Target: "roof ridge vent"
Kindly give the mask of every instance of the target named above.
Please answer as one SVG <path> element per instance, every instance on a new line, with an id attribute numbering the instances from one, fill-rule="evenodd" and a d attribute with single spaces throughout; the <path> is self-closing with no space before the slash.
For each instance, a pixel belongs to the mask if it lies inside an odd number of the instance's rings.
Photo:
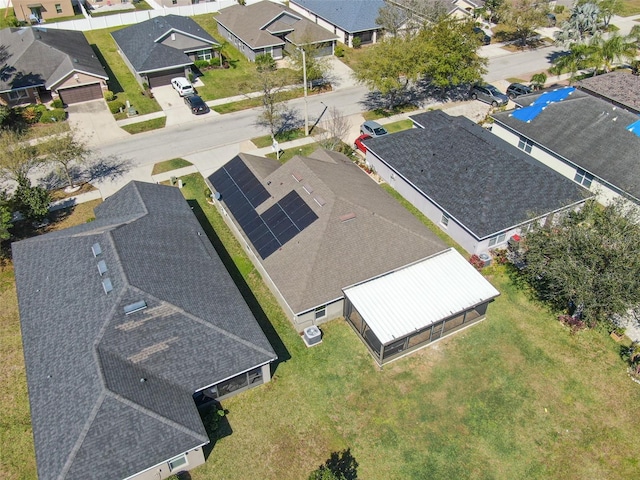
<path id="1" fill-rule="evenodd" d="M 339 217 L 339 218 L 341 222 L 345 222 L 353 219 L 356 218 L 356 214 L 354 212 L 350 212 Z"/>
<path id="2" fill-rule="evenodd" d="M 140 300 L 140 301 L 129 304 L 124 306 L 124 314 L 129 315 L 147 308 L 147 304 L 145 300 Z"/>
<path id="3" fill-rule="evenodd" d="M 294 170 L 292 173 L 293 178 L 298 182 L 300 182 L 304 179 L 303 178 L 302 174 Z"/>
<path id="4" fill-rule="evenodd" d="M 304 184 L 303 187 L 306 193 L 310 194 L 314 191 L 310 184 Z"/>
<path id="5" fill-rule="evenodd" d="M 95 257 L 96 257 L 102 253 L 102 250 L 100 244 L 96 242 L 92 245 L 91 249 L 94 256 Z"/>

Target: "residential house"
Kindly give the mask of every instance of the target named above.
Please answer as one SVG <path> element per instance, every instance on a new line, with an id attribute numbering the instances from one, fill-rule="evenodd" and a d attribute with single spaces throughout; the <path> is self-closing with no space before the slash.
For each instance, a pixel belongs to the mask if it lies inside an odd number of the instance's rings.
<path id="1" fill-rule="evenodd" d="M 199 60 L 210 60 L 219 54 L 215 49 L 220 45 L 213 37 L 191 18 L 174 15 L 167 15 L 150 19 L 113 32 L 111 34 L 125 62 L 140 84 L 148 84 L 151 88 L 170 84 L 172 78 L 179 77 L 188 77 L 188 74 L 194 72 L 194 61 Z"/>
<path id="2" fill-rule="evenodd" d="M 34 27 L 8 28 L 0 30 L 0 43 L 3 47 L 2 63 L 0 79 L 0 103 L 11 106 L 23 104 L 47 102 L 54 98 L 60 97 L 64 103 L 69 104 L 89 100 L 103 98 L 103 91 L 107 89 L 106 82 L 108 78 L 103 67 L 82 32 Z"/>
<path id="3" fill-rule="evenodd" d="M 12 0 L 11 5 L 13 6 L 14 14 L 19 21 L 35 24 L 48 20 L 54 21 L 58 18 L 75 16 L 74 7 L 78 2 L 75 0 L 43 0 L 39 1 L 27 0 Z"/>
<path id="4" fill-rule="evenodd" d="M 593 96 L 600 98 L 640 116 L 640 75 L 634 75 L 628 70 L 616 70 L 612 72 L 595 76 L 591 76 L 576 82 L 575 86 Z"/>
<path id="5" fill-rule="evenodd" d="M 354 38 L 358 38 L 361 45 L 375 43 L 382 34 L 381 28 L 376 22 L 380 10 L 385 4 L 385 0 L 290 0 L 289 5 L 292 10 L 304 16 L 325 29 L 336 34 L 339 42 L 352 47 Z"/>
<path id="6" fill-rule="evenodd" d="M 205 462 L 202 448 L 210 442 L 196 405 L 206 399 L 222 399 L 271 380 L 270 365 L 277 355 L 178 188 L 132 181 L 95 209 L 96 221 L 16 242 L 12 246 L 38 475 L 39 480 L 132 479 L 139 480 L 164 479 L 181 471 L 193 468 Z"/>
<path id="7" fill-rule="evenodd" d="M 492 130 L 494 134 L 527 153 L 532 157 L 597 194 L 600 201 L 605 202 L 621 197 L 640 205 L 640 123 L 636 114 L 611 102 L 572 87 L 564 87 L 555 90 L 518 97 L 518 101 L 523 107 L 510 112 L 501 112 L 493 115 L 494 122 Z"/>
<path id="8" fill-rule="evenodd" d="M 405 198 L 467 251 L 472 254 L 486 253 L 489 249 L 504 246 L 511 237 L 525 232 L 536 222 L 552 221 L 553 217 L 581 206 L 589 195 L 586 190 L 536 161 L 465 117 L 452 117 L 440 110 L 410 116 L 417 128 L 365 140 L 367 149 L 366 161 L 376 172 Z"/>
<path id="9" fill-rule="evenodd" d="M 336 36 L 297 13 L 281 4 L 268 1 L 263 1 L 249 5 L 235 5 L 222 9 L 216 18 L 219 33 L 232 44 L 252 62 L 256 56 L 262 54 L 269 54 L 275 59 L 282 59 L 286 51 L 291 51 L 304 45 L 314 45 L 316 49 L 313 55 L 320 56 L 333 55 Z"/>
<path id="10" fill-rule="evenodd" d="M 461 328 L 483 318 L 486 306 L 497 294 L 478 278 L 468 279 L 468 269 L 453 267 L 466 262 L 457 252 L 448 252 L 444 243 L 344 155 L 319 149 L 308 157 L 297 156 L 282 165 L 276 160 L 241 153 L 207 178 L 216 204 L 298 332 L 338 317 L 352 318 L 351 324 L 379 363 L 389 361 L 439 338 L 445 321 L 467 311 L 479 311 L 477 315 L 468 314 L 466 323 L 457 325 Z M 469 297 L 462 298 L 452 291 L 450 297 L 437 299 L 443 291 L 434 289 L 427 280 L 416 285 L 412 302 L 423 314 L 402 320 L 395 315 L 393 302 L 389 303 L 386 312 L 393 312 L 383 320 L 374 321 L 355 294 L 350 307 L 344 302 L 347 286 L 353 292 L 369 289 L 356 286 L 382 275 L 404 278 L 403 267 L 423 261 L 432 264 L 451 263 L 447 275 L 469 288 Z M 409 345 L 407 338 L 418 331 L 424 333 Z M 395 342 L 401 339 L 407 340 L 399 349 Z M 437 331 L 433 337 L 425 333 L 427 329 Z M 402 327 L 390 327 L 397 322 L 404 322 Z M 393 333 L 385 333 L 385 322 Z M 395 344 L 393 351 L 387 350 L 389 343 Z M 439 254 L 444 260 L 430 260 Z M 415 268 L 431 270 L 429 265 Z"/>

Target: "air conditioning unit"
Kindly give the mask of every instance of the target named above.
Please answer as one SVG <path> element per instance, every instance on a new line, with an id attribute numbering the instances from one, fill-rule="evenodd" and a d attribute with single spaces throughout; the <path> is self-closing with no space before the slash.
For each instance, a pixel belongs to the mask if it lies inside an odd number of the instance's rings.
<path id="1" fill-rule="evenodd" d="M 320 329 L 316 326 L 311 326 L 304 329 L 303 334 L 303 339 L 308 348 L 309 347 L 314 346 L 322 342 L 322 335 Z"/>
<path id="2" fill-rule="evenodd" d="M 479 256 L 479 258 L 483 263 L 483 267 L 486 267 L 490 265 L 491 263 L 491 257 L 489 254 L 485 253 L 481 253 Z"/>

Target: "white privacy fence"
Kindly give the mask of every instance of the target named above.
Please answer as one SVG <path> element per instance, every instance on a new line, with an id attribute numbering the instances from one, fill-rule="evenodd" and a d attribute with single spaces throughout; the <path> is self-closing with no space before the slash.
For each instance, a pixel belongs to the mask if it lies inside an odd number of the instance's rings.
<path id="1" fill-rule="evenodd" d="M 155 17 L 168 15 L 191 16 L 218 12 L 221 9 L 237 4 L 237 0 L 221 0 L 195 4 L 184 6 L 164 7 L 152 0 L 147 2 L 154 8 L 152 10 L 134 11 L 130 11 L 103 16 L 72 20 L 57 23 L 49 22 L 39 25 L 45 28 L 85 31 L 127 25 L 141 22 Z M 246 0 L 247 6 L 262 0 Z M 8 0 L 0 0 L 0 5 L 4 2 L 7 4 Z"/>

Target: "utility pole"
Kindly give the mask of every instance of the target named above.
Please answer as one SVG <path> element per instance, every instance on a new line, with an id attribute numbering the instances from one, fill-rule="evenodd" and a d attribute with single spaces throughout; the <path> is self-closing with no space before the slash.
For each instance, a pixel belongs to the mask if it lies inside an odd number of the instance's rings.
<path id="1" fill-rule="evenodd" d="M 305 136 L 309 136 L 308 108 L 307 101 L 307 85 L 306 62 L 306 54 L 303 48 L 298 47 L 302 54 L 303 66 L 304 98 L 304 104 L 305 126 Z"/>

